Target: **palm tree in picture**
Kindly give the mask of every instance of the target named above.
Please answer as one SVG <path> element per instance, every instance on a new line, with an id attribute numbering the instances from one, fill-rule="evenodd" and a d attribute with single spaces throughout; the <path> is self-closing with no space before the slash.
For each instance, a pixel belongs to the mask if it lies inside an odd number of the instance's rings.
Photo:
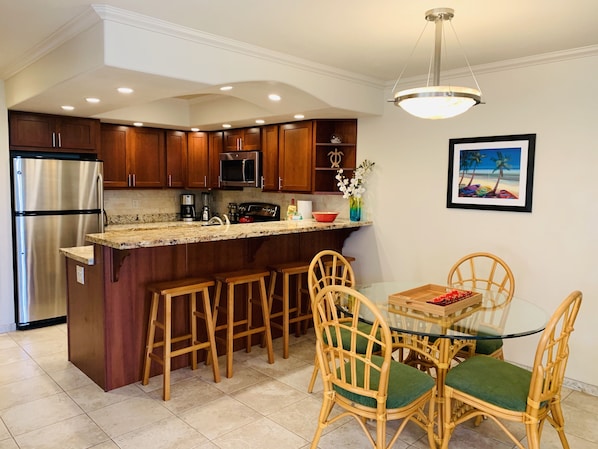
<path id="1" fill-rule="evenodd" d="M 485 156 L 484 154 L 483 154 L 479 151 L 468 151 L 469 154 L 468 157 L 470 161 L 470 165 L 474 166 L 473 167 L 473 170 L 468 185 L 469 186 L 471 185 L 475 177 L 476 169 L 479 164 L 481 164 L 482 160 Z"/>
<path id="2" fill-rule="evenodd" d="M 460 164 L 460 171 L 461 175 L 459 182 L 459 186 L 463 185 L 463 181 L 471 165 L 470 152 L 471 151 L 464 151 L 461 153 Z M 471 180 L 470 182 L 468 185 L 471 185 Z"/>
<path id="3" fill-rule="evenodd" d="M 504 170 L 510 170 L 511 168 L 509 164 L 509 157 L 504 155 L 499 151 L 497 151 L 497 157 L 490 159 L 495 162 L 495 167 L 493 173 L 497 171 L 499 172 L 496 183 L 492 191 L 492 192 L 496 194 L 500 180 L 504 177 Z"/>

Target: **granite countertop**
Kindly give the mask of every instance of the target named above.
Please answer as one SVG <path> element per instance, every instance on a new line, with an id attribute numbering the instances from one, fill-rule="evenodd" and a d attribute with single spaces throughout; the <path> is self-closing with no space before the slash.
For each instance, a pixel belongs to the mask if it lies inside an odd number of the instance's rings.
<path id="1" fill-rule="evenodd" d="M 86 238 L 87 242 L 101 245 L 121 250 L 149 247 L 168 246 L 182 244 L 218 241 L 287 234 L 330 230 L 356 228 L 373 225 L 371 221 L 352 222 L 348 220 L 337 219 L 332 223 L 321 223 L 314 220 L 283 221 L 243 224 L 234 224 L 218 226 L 204 226 L 199 222 L 169 222 L 134 225 L 119 225 L 109 226 L 104 233 L 87 234 Z"/>
<path id="2" fill-rule="evenodd" d="M 88 265 L 94 265 L 94 248 L 91 244 L 87 246 L 85 246 L 66 248 L 60 248 L 59 251 L 68 258 L 73 259 L 83 264 Z"/>

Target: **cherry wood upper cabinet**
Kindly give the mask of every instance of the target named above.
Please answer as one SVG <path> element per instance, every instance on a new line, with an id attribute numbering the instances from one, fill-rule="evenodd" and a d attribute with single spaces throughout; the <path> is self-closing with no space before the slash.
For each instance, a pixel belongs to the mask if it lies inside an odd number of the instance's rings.
<path id="1" fill-rule="evenodd" d="M 262 189 L 265 191 L 279 191 L 279 185 L 279 125 L 269 125 L 262 127 L 262 143 L 261 147 L 262 151 Z"/>
<path id="2" fill-rule="evenodd" d="M 209 132 L 208 157 L 209 166 L 208 173 L 208 188 L 214 189 L 220 187 L 219 178 L 220 180 L 220 154 L 223 150 L 223 131 Z"/>
<path id="3" fill-rule="evenodd" d="M 118 125 L 101 124 L 101 148 L 100 157 L 104 162 L 104 188 L 162 188 L 165 184 L 166 171 L 165 164 L 165 130 L 148 128 L 135 128 Z"/>
<path id="4" fill-rule="evenodd" d="M 101 150 L 99 156 L 103 161 L 104 183 L 104 188 L 124 188 L 129 187 L 129 176 L 127 160 L 127 148 L 131 144 L 127 142 L 131 138 L 129 134 L 129 127 L 119 125 L 101 124 Z"/>
<path id="5" fill-rule="evenodd" d="M 280 191 L 305 192 L 310 192 L 312 189 L 312 171 L 313 167 L 312 146 L 312 137 L 313 123 L 309 121 L 279 125 L 279 165 Z"/>
<path id="6" fill-rule="evenodd" d="M 166 133 L 166 186 L 170 188 L 185 188 L 187 169 L 187 133 L 183 131 L 167 130 Z"/>
<path id="7" fill-rule="evenodd" d="M 131 128 L 134 136 L 133 143 L 133 151 L 129 152 L 130 172 L 132 176 L 132 186 L 135 187 L 159 188 L 165 186 L 165 133 L 163 129 L 141 128 Z"/>
<path id="8" fill-rule="evenodd" d="M 246 128 L 230 130 L 223 131 L 224 144 L 223 142 L 224 151 L 229 151 L 260 150 L 261 142 L 261 127 L 253 127 L 251 128 Z"/>
<path id="9" fill-rule="evenodd" d="M 41 114 L 13 111 L 9 111 L 10 135 L 10 148 L 23 150 L 34 149 L 38 151 L 81 151 L 98 152 L 100 144 L 100 120 L 82 118 Z"/>
<path id="10" fill-rule="evenodd" d="M 314 121 L 314 160 L 313 193 L 339 193 L 336 177 L 339 168 L 343 169 L 345 177 L 351 178 L 356 167 L 357 119 L 321 119 Z"/>
<path id="11" fill-rule="evenodd" d="M 187 188 L 208 188 L 209 166 L 209 141 L 207 132 L 189 132 L 188 137 L 187 177 Z"/>

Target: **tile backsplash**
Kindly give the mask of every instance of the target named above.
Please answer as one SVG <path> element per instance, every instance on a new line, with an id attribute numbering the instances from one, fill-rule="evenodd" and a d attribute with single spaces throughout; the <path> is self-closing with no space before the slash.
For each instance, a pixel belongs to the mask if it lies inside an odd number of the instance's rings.
<path id="1" fill-rule="evenodd" d="M 192 193 L 196 195 L 196 207 L 198 214 L 202 205 L 201 190 L 149 189 L 124 189 L 120 190 L 105 190 L 104 195 L 104 202 L 109 224 L 149 223 L 154 222 L 176 221 L 180 219 L 180 195 L 184 193 Z M 272 203 L 281 205 L 281 217 L 286 214 L 286 209 L 291 200 L 312 200 L 314 211 L 339 211 L 339 218 L 348 218 L 348 200 L 344 199 L 339 195 L 316 195 L 292 193 L 263 192 L 259 189 L 246 188 L 242 190 L 211 190 L 212 213 L 220 215 L 227 213 L 229 203 L 252 202 L 250 201 Z"/>

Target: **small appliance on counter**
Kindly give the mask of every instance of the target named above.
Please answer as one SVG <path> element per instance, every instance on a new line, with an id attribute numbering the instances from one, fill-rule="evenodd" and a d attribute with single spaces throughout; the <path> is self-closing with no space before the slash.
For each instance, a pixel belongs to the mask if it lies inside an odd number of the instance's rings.
<path id="1" fill-rule="evenodd" d="M 195 201 L 195 194 L 181 194 L 181 198 L 180 213 L 182 221 L 186 222 L 190 222 L 194 221 L 196 216 Z"/>
<path id="2" fill-rule="evenodd" d="M 237 203 L 229 203 L 228 208 L 228 214 L 230 222 L 234 224 L 239 222 L 239 214 L 238 207 L 239 207 Z"/>
<path id="3" fill-rule="evenodd" d="M 202 207 L 200 216 L 200 220 L 206 222 L 210 220 L 211 216 L 211 194 L 208 192 L 204 192 L 201 194 L 202 198 Z"/>
<path id="4" fill-rule="evenodd" d="M 280 221 L 280 206 L 275 204 L 254 202 L 256 203 L 242 203 L 238 205 L 238 223 L 244 223 L 262 222 L 273 221 Z"/>

